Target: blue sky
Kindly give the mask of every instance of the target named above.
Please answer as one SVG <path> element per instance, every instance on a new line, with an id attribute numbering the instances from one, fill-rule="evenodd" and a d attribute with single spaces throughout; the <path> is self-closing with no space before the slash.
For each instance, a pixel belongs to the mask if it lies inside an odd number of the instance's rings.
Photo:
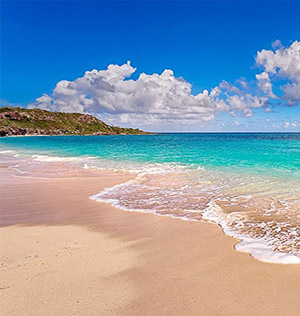
<path id="1" fill-rule="evenodd" d="M 224 80 L 231 83 L 240 78 L 244 78 L 248 82 L 255 80 L 255 75 L 261 72 L 255 64 L 255 55 L 263 49 L 271 50 L 272 43 L 279 39 L 284 47 L 288 47 L 295 41 L 300 39 L 300 2 L 157 2 L 144 2 L 50 1 L 39 1 L 27 2 L 3 1 L 1 16 L 2 27 L 1 50 L 1 98 L 3 103 L 26 105 L 32 103 L 44 93 L 51 96 L 57 83 L 62 80 L 73 81 L 91 69 L 104 70 L 110 64 L 122 65 L 130 60 L 133 67 L 137 68 L 131 78 L 136 80 L 140 73 L 144 72 L 149 75 L 156 73 L 161 74 L 164 69 L 172 69 L 175 77 L 182 77 L 191 84 L 193 95 L 200 93 L 205 89 L 209 91 L 220 84 Z M 143 127 L 149 130 L 185 130 L 189 131 L 204 130 L 300 130 L 300 124 L 292 122 L 300 120 L 300 105 L 286 106 L 270 100 L 274 105 L 271 112 L 266 113 L 265 108 L 254 109 L 252 117 L 248 117 L 238 112 L 233 114 L 228 111 L 222 111 L 214 115 L 214 119 L 181 124 L 179 119 L 168 121 L 159 120 L 145 126 L 143 116 L 139 116 L 140 120 L 119 119 L 120 109 L 102 114 L 114 123 Z M 276 85 L 281 81 L 277 77 L 273 91 L 280 90 Z M 99 115 L 103 112 L 102 107 Z"/>

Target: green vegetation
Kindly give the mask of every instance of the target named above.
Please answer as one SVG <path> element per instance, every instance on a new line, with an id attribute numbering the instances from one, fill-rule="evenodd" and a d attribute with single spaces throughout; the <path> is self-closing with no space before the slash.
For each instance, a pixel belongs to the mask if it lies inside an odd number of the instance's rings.
<path id="1" fill-rule="evenodd" d="M 26 109 L 18 107 L 2 107 L 0 110 L 0 136 L 21 135 L 107 135 L 130 134 L 148 134 L 138 129 L 116 127 L 109 125 L 91 115 L 75 113 L 52 112 L 39 109 Z"/>

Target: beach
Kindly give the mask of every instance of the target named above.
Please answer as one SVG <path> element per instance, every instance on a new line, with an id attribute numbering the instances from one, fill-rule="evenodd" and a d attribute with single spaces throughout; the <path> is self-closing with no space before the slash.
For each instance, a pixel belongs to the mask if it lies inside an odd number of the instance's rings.
<path id="1" fill-rule="evenodd" d="M 289 2 L 212 1 L 35 1 L 4 1 L 1 5 L 1 59 L 0 138 L 0 316 L 279 316 L 300 316 L 300 1 Z"/>
<path id="2" fill-rule="evenodd" d="M 109 204 L 94 201 L 88 198 L 104 188 L 126 181 L 132 177 L 125 174 L 95 177 L 41 179 L 32 177 L 16 177 L 17 172 L 4 166 L 1 171 L 1 311 L 1 315 L 249 315 L 300 315 L 299 295 L 300 291 L 300 266 L 266 263 L 261 262 L 244 253 L 233 250 L 237 240 L 224 234 L 218 225 L 193 221 L 188 221 L 138 212 L 126 212 L 113 207 Z"/>

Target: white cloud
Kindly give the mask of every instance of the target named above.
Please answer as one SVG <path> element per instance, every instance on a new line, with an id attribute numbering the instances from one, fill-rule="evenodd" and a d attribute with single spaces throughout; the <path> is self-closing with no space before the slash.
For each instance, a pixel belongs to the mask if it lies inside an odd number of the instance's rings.
<path id="1" fill-rule="evenodd" d="M 259 88 L 269 96 L 274 97 L 272 90 L 271 80 L 277 81 L 277 79 L 286 80 L 287 82 L 280 87 L 284 92 L 284 98 L 287 102 L 287 105 L 298 105 L 297 101 L 300 101 L 300 52 L 300 41 L 294 41 L 290 46 L 286 48 L 282 46 L 281 42 L 277 40 L 272 44 L 275 51 L 262 49 L 264 50 L 257 53 L 256 60 L 257 65 L 263 68 L 264 72 L 256 76 Z"/>
<path id="2" fill-rule="evenodd" d="M 250 94 L 246 94 L 244 95 L 237 95 L 229 96 L 227 97 L 227 101 L 231 108 L 233 112 L 236 110 L 241 112 L 247 116 L 247 117 L 251 117 L 253 114 L 252 109 L 255 108 L 259 108 L 264 107 L 266 106 L 267 98 L 262 98 L 258 96 L 254 96 Z"/>
<path id="3" fill-rule="evenodd" d="M 296 102 L 294 101 L 300 100 L 300 81 L 290 84 L 291 83 L 286 84 L 283 88 L 284 94 L 285 92 L 285 97 L 288 101 L 288 105 L 290 102 L 292 105 Z"/>
<path id="4" fill-rule="evenodd" d="M 298 81 L 300 77 L 300 42 L 294 41 L 290 47 L 286 48 L 282 47 L 274 52 L 275 51 L 267 50 L 263 49 L 263 50 L 257 53 L 256 59 L 256 63 L 264 68 L 266 72 L 273 74 L 278 73 L 281 77 L 293 79 Z"/>
<path id="5" fill-rule="evenodd" d="M 235 85 L 223 80 L 218 87 L 226 93 L 226 101 L 231 107 L 231 114 L 236 115 L 235 110 L 239 110 L 247 116 L 252 116 L 252 108 L 264 107 L 266 112 L 271 112 L 272 104 L 280 103 L 287 106 L 300 105 L 300 42 L 296 41 L 292 43 L 289 47 L 285 48 L 278 39 L 272 45 L 274 50 L 262 50 L 258 52 L 255 59 L 257 66 L 263 69 L 263 71 L 255 75 L 255 86 L 251 88 L 252 81 L 247 82 L 240 79 L 235 81 Z M 284 95 L 276 95 L 273 91 L 280 91 L 284 91 Z"/>
<path id="6" fill-rule="evenodd" d="M 298 125 L 296 121 L 295 121 L 291 123 L 291 126 L 295 128 L 296 126 L 297 128 L 297 124 Z"/>
<path id="7" fill-rule="evenodd" d="M 283 124 L 284 128 L 292 128 L 292 129 L 297 127 L 300 126 L 300 122 L 296 120 L 292 121 L 285 121 Z"/>
<path id="8" fill-rule="evenodd" d="M 210 92 L 206 90 L 196 95 L 192 95 L 191 90 L 191 84 L 181 78 L 175 77 L 172 70 L 165 70 L 160 74 L 156 74 L 148 75 L 144 73 L 140 74 L 137 80 L 127 79 L 137 70 L 129 63 L 122 65 L 109 65 L 106 70 L 97 70 L 87 71 L 84 76 L 73 81 L 63 80 L 57 83 L 52 96 L 44 95 L 36 100 L 35 104 L 29 106 L 34 106 L 67 112 L 78 112 L 99 114 L 112 121 L 117 117 L 119 121 L 126 123 L 129 122 L 154 124 L 158 122 L 167 121 L 172 122 L 179 120 L 183 122 L 208 121 L 214 119 L 215 115 L 221 112 L 230 110 L 223 100 L 219 99 L 220 89 L 217 87 Z"/>
<path id="9" fill-rule="evenodd" d="M 284 122 L 284 128 L 289 128 L 290 124 L 290 122 L 286 122 L 288 121 Z"/>
<path id="10" fill-rule="evenodd" d="M 241 93 L 240 89 L 232 84 L 231 84 L 228 82 L 224 80 L 219 84 L 219 88 L 222 89 L 223 89 L 229 92 L 237 94 L 241 94 Z"/>
<path id="11" fill-rule="evenodd" d="M 238 79 L 234 82 L 237 82 L 235 83 L 241 86 L 242 88 L 247 89 L 248 87 L 248 85 L 245 79 L 243 78 L 239 78 L 241 79 Z"/>
<path id="12" fill-rule="evenodd" d="M 273 92 L 272 88 L 272 84 L 268 73 L 266 72 L 262 72 L 261 74 L 257 74 L 256 77 L 256 78 L 258 82 L 258 86 L 266 95 L 271 97 L 272 98 L 276 98 L 276 97 Z"/>
<path id="13" fill-rule="evenodd" d="M 63 80 L 58 82 L 51 95 L 44 94 L 27 107 L 39 107 L 45 109 L 69 112 L 91 113 L 99 116 L 104 120 L 114 124 L 120 123 L 142 125 L 154 125 L 168 123 L 192 124 L 211 121 L 221 112 L 229 112 L 233 116 L 240 114 L 249 117 L 253 117 L 253 109 L 263 108 L 267 112 L 271 112 L 275 104 L 284 101 L 284 105 L 299 105 L 300 97 L 300 42 L 296 41 L 286 48 L 282 46 L 281 41 L 274 41 L 272 50 L 262 50 L 257 53 L 256 64 L 264 70 L 256 75 L 256 82 L 247 81 L 243 78 L 237 80 L 232 84 L 224 80 L 216 87 L 210 91 L 204 90 L 196 96 L 192 94 L 191 84 L 180 77 L 175 77 L 173 71 L 166 69 L 160 74 L 149 74 L 141 73 L 137 79 L 132 79 L 132 75 L 136 72 L 136 68 L 132 67 L 129 61 L 122 65 L 110 65 L 104 70 L 94 70 L 85 72 L 84 76 L 71 81 Z M 283 97 L 274 94 L 281 89 L 285 95 Z M 277 86 L 279 81 L 282 86 Z"/>
<path id="14" fill-rule="evenodd" d="M 274 50 L 283 48 L 282 42 L 281 41 L 277 39 L 278 40 L 276 40 L 272 43 L 272 47 Z"/>

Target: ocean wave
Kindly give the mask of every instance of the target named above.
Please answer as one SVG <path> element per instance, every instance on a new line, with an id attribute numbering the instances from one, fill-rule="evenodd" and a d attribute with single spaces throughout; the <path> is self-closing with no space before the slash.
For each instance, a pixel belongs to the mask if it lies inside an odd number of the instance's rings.
<path id="1" fill-rule="evenodd" d="M 221 226 L 225 234 L 242 240 L 236 246 L 236 250 L 247 252 L 259 261 L 287 264 L 300 263 L 300 239 L 298 227 L 300 223 L 299 218 L 300 213 L 299 204 L 300 191 L 293 180 L 282 187 L 278 179 L 259 176 L 222 173 L 199 169 L 178 168 L 174 174 L 174 169 L 166 173 L 150 173 L 144 172 L 138 175 L 135 179 L 104 190 L 90 198 L 97 201 L 110 203 L 114 206 L 127 211 L 135 211 L 151 213 L 161 216 L 168 216 L 185 220 L 202 221 L 207 221 L 215 223 Z"/>
<path id="2" fill-rule="evenodd" d="M 192 164 L 162 163 L 147 163 L 112 160 L 91 156 L 62 156 L 27 153 L 10 150 L 5 150 L 0 153 L 12 157 L 13 168 L 25 176 L 59 177 L 64 175 L 75 176 L 82 173 L 91 175 L 97 172 L 129 173 L 135 175 L 135 179 L 129 181 L 104 190 L 90 198 L 97 201 L 109 203 L 123 210 L 144 212 L 191 221 L 208 221 L 220 225 L 226 234 L 241 240 L 234 248 L 238 251 L 247 252 L 260 261 L 287 264 L 300 263 L 300 238 L 299 234 L 300 216 L 300 191 L 298 179 L 285 179 L 282 186 L 282 179 L 268 176 L 207 169 L 200 165 Z"/>
<path id="3" fill-rule="evenodd" d="M 63 162 L 76 161 L 80 161 L 83 159 L 79 157 L 62 157 L 56 156 L 38 155 L 32 155 L 32 159 L 36 161 L 45 162 Z M 85 159 L 88 159 L 88 157 L 85 157 Z"/>
<path id="4" fill-rule="evenodd" d="M 2 150 L 1 149 L 0 154 L 12 154 L 16 152 L 13 150 Z"/>
<path id="5" fill-rule="evenodd" d="M 203 219 L 211 221 L 221 226 L 224 233 L 229 236 L 240 239 L 240 242 L 235 245 L 235 249 L 240 252 L 244 252 L 248 253 L 253 257 L 263 262 L 271 263 L 290 264 L 300 264 L 300 256 L 294 255 L 289 253 L 277 252 L 268 244 L 268 240 L 264 237 L 258 238 L 252 238 L 246 235 L 238 233 L 238 230 L 235 231 L 227 224 L 232 222 L 232 219 L 228 220 L 222 209 L 213 201 L 212 201 L 204 212 L 203 215 Z M 242 223 L 240 221 L 240 226 Z"/>

